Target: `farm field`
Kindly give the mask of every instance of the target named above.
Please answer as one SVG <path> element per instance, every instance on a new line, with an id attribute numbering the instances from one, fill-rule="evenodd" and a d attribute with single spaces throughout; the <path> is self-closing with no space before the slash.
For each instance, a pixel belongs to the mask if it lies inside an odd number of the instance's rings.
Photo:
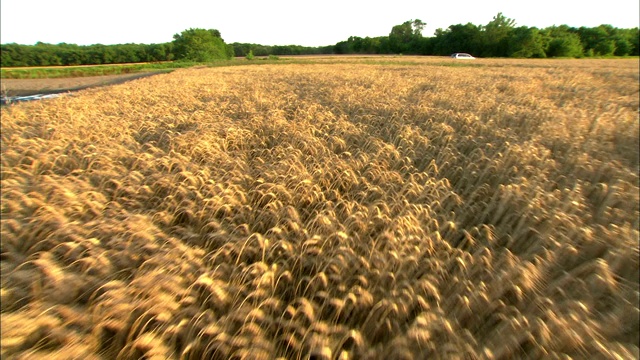
<path id="1" fill-rule="evenodd" d="M 149 72 L 170 71 L 176 68 L 186 67 L 190 67 L 194 65 L 193 63 L 177 62 L 157 62 L 153 63 L 138 63 L 116 64 L 92 65 L 54 66 L 30 67 L 4 67 L 0 69 L 0 76 L 3 80 L 8 79 L 49 79 L 60 78 L 64 79 L 97 76 L 106 76 L 136 74 L 144 72 Z"/>
<path id="2" fill-rule="evenodd" d="M 51 94 L 75 91 L 93 87 L 112 85 L 160 73 L 158 72 L 142 72 L 138 73 L 119 75 L 108 75 L 80 77 L 62 78 L 22 79 L 2 79 L 2 95 L 8 97 L 23 96 L 27 96 L 39 94 Z"/>
<path id="3" fill-rule="evenodd" d="M 2 358 L 91 359 L 448 359 L 571 358 L 636 359 L 640 357 L 639 206 L 639 69 L 637 60 L 533 60 L 481 59 L 471 62 L 405 56 L 396 58 L 318 58 L 311 62 L 183 69 L 107 87 L 78 91 L 75 96 L 6 106 L 1 109 L 1 354 Z"/>

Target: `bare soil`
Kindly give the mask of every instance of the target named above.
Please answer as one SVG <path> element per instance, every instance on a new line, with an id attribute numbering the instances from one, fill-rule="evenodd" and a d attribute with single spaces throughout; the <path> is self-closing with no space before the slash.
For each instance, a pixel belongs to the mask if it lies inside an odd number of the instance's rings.
<path id="1" fill-rule="evenodd" d="M 165 72 L 163 71 L 156 71 L 152 72 L 145 72 L 130 74 L 97 76 L 64 78 L 40 79 L 2 79 L 1 82 L 2 95 L 9 96 L 27 96 L 39 94 L 51 94 L 75 91 L 92 87 L 117 84 L 132 80 L 157 74 Z"/>

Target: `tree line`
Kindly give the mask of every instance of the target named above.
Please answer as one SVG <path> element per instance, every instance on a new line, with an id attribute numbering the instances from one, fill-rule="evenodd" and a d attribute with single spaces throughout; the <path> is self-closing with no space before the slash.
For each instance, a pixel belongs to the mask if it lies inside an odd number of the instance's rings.
<path id="1" fill-rule="evenodd" d="M 419 19 L 407 21 L 392 28 L 388 36 L 364 37 L 353 36 L 334 45 L 318 47 L 309 47 L 296 45 L 274 46 L 246 43 L 226 44 L 218 30 L 189 29 L 175 35 L 173 41 L 159 44 L 80 45 L 61 43 L 56 45 L 39 42 L 34 45 L 22 45 L 13 43 L 0 45 L 0 67 L 23 66 L 88 65 L 184 60 L 202 62 L 248 56 L 340 54 L 389 54 L 448 55 L 455 52 L 465 52 L 481 57 L 508 57 L 531 58 L 559 57 L 624 56 L 638 56 L 640 48 L 638 28 L 620 29 L 607 24 L 594 27 L 570 27 L 566 25 L 554 26 L 541 29 L 534 27 L 516 26 L 515 20 L 506 17 L 499 12 L 487 25 L 475 25 L 471 23 L 451 25 L 446 29 L 439 28 L 432 37 L 423 37 L 422 32 L 426 24 Z"/>
<path id="2" fill-rule="evenodd" d="M 103 45 L 99 44 L 84 46 L 73 44 L 61 43 L 56 45 L 39 42 L 34 45 L 22 45 L 13 43 L 0 45 L 0 63 L 1 67 L 27 66 L 87 65 L 169 61 L 174 59 L 173 43 L 153 44 L 133 44 Z"/>
<path id="3" fill-rule="evenodd" d="M 288 55 L 334 54 L 334 46 L 316 47 L 309 47 L 297 45 L 269 46 L 257 44 L 241 43 L 226 44 L 222 38 L 220 31 L 213 29 L 188 29 L 179 34 L 174 35 L 174 40 L 170 42 L 157 44 L 129 44 L 107 45 L 98 44 L 85 46 L 64 43 L 56 44 L 50 44 L 39 42 L 34 45 L 24 45 L 12 43 L 0 45 L 0 67 L 35 66 L 90 65 L 149 62 L 158 62 L 180 60 L 199 62 L 205 62 L 231 58 L 235 56 L 245 56 L 251 51 L 255 56 Z"/>
<path id="4" fill-rule="evenodd" d="M 420 33 L 426 24 L 420 20 L 411 20 L 399 25 L 394 26 L 388 36 L 369 38 L 364 38 L 353 36 L 335 45 L 334 52 L 338 54 L 389 54 L 448 55 L 455 52 L 464 52 L 483 57 L 507 57 L 530 58 L 561 57 L 620 56 L 639 56 L 639 28 L 621 29 L 608 25 L 602 25 L 595 27 L 570 27 L 566 25 L 554 26 L 541 29 L 535 27 L 515 26 L 515 20 L 506 17 L 499 12 L 487 25 L 475 25 L 471 23 L 451 25 L 446 29 L 437 29 L 433 37 L 425 37 Z"/>
<path id="5" fill-rule="evenodd" d="M 172 42 L 156 44 L 129 44 L 107 45 L 99 44 L 84 46 L 62 43 L 56 45 L 39 42 L 34 45 L 22 45 L 13 43 L 0 45 L 0 66 L 5 67 L 26 66 L 89 65 L 171 61 L 178 60 L 205 62 L 220 59 L 230 59 L 234 54 L 233 46 L 225 44 L 219 31 L 214 29 L 189 29 L 175 35 Z"/>

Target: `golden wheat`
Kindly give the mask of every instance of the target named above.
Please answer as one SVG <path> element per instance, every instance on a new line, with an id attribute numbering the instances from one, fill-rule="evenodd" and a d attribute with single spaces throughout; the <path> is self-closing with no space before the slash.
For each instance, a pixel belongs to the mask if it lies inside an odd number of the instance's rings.
<path id="1" fill-rule="evenodd" d="M 107 88 L 86 90 L 72 96 L 2 107 L 2 149 L 1 266 L 2 358 L 32 358 L 323 359 L 396 358 L 636 358 L 640 356 L 639 259 L 638 243 L 640 218 L 637 62 L 630 60 L 481 60 L 461 67 L 440 59 L 406 57 L 377 59 L 317 59 L 317 64 L 185 69 Z"/>

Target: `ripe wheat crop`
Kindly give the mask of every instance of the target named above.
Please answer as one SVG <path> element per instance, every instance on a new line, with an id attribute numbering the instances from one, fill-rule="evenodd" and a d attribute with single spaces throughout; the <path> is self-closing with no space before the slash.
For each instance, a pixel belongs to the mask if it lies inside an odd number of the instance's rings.
<path id="1" fill-rule="evenodd" d="M 1 129 L 1 353 L 3 358 L 90 359 L 374 359 L 639 358 L 639 175 L 638 68 L 636 60 L 482 60 L 460 66 L 448 61 L 414 58 L 357 58 L 317 60 L 313 63 L 189 69 L 49 100 L 3 107 Z"/>

